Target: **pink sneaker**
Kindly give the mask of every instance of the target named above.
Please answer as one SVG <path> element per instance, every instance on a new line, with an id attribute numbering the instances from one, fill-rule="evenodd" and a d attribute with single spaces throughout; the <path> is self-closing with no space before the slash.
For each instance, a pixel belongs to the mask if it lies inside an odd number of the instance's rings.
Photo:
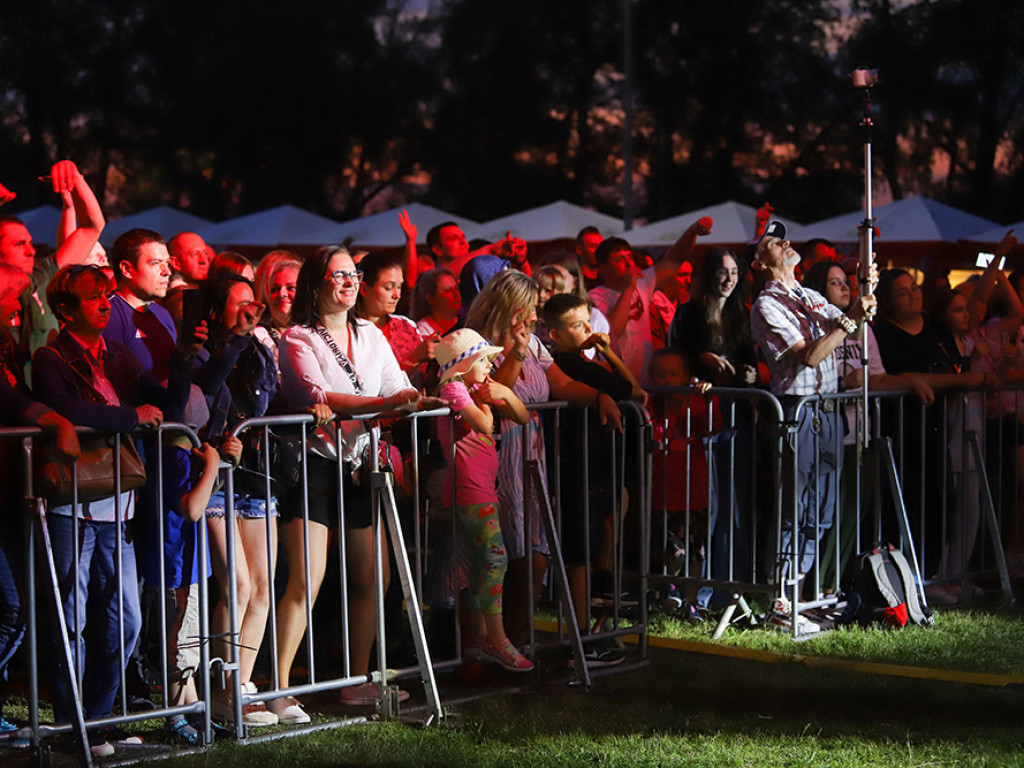
<path id="1" fill-rule="evenodd" d="M 481 649 L 483 658 L 494 661 L 507 671 L 516 672 L 531 672 L 534 668 L 533 663 L 520 652 L 507 639 L 499 646 L 493 645 L 489 642 L 485 642 Z"/>

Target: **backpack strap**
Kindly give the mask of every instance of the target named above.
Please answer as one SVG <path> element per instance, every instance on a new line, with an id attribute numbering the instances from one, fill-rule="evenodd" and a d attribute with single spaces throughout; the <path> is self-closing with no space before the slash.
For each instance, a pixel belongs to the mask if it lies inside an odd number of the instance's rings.
<path id="1" fill-rule="evenodd" d="M 904 587 L 909 618 L 914 624 L 922 626 L 932 626 L 935 620 L 928 608 L 922 603 L 919 584 L 914 577 L 909 563 L 904 554 L 899 549 L 894 549 L 890 554 L 893 563 L 899 571 Z"/>
<path id="2" fill-rule="evenodd" d="M 867 559 L 870 567 L 870 572 L 873 576 L 879 591 L 889 607 L 895 607 L 903 602 L 897 590 L 891 582 L 885 566 L 887 561 L 886 553 L 876 553 L 871 554 Z"/>

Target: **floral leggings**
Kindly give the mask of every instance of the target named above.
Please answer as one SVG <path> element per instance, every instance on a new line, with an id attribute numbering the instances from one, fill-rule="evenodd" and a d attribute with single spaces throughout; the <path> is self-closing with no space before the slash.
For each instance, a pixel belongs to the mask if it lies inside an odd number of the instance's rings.
<path id="1" fill-rule="evenodd" d="M 469 585 L 470 608 L 493 614 L 500 614 L 502 610 L 502 598 L 503 582 L 508 560 L 499 523 L 497 502 L 459 506 L 455 509 L 467 544 L 467 558 L 470 566 Z"/>

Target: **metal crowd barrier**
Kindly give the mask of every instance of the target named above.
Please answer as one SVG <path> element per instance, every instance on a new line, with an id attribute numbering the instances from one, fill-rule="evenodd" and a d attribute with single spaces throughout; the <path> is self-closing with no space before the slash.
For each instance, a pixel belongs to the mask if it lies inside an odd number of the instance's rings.
<path id="1" fill-rule="evenodd" d="M 876 541 L 887 540 L 899 546 L 914 564 L 920 587 L 957 583 L 968 600 L 974 579 L 997 577 L 1002 603 L 1014 602 L 1005 550 L 1020 558 L 1020 448 L 1023 429 L 1018 419 L 1024 394 L 1020 385 L 993 389 L 939 391 L 935 405 L 926 407 L 912 392 L 871 392 L 867 448 L 860 452 L 855 439 L 863 426 L 862 397 L 856 392 L 782 399 L 754 390 L 712 389 L 705 398 L 693 388 L 650 388 L 654 413 L 669 394 L 684 397 L 685 483 L 689 484 L 698 450 L 707 466 L 708 525 L 702 540 L 707 559 L 694 570 L 688 555 L 678 575 L 655 561 L 649 576 L 653 584 L 693 585 L 716 590 L 719 603 L 730 601 L 714 635 L 719 637 L 740 606 L 743 618 L 757 621 L 743 597 L 747 593 L 788 596 L 796 612 L 835 604 L 845 588 L 842 575 L 852 555 L 867 549 Z M 842 462 L 842 470 L 825 485 L 801 482 L 797 468 L 807 459 L 813 481 L 831 461 Z M 711 424 L 717 407 L 722 423 L 701 434 L 693 425 L 695 399 L 703 401 Z M 650 539 L 663 548 L 670 542 L 667 507 L 655 505 L 652 524 L 660 523 L 660 535 Z M 814 557 L 811 568 L 803 571 L 796 542 L 808 541 Z M 809 493 L 814 511 L 813 521 L 800 520 L 800 498 Z M 684 513 L 687 556 L 692 544 L 688 485 Z M 832 418 L 838 426 L 828 442 L 817 423 Z M 652 445 L 653 454 L 668 452 L 664 439 Z M 811 429 L 800 438 L 801 419 L 811 422 Z M 667 464 L 660 482 L 669 484 Z"/>
<path id="2" fill-rule="evenodd" d="M 547 446 L 549 493 L 544 495 L 540 463 L 522 430 L 524 499 L 536 498 L 550 547 L 548 582 L 558 600 L 558 630 L 555 639 L 540 643 L 532 619 L 525 652 L 535 660 L 548 648 L 568 648 L 575 662 L 572 680 L 589 688 L 592 678 L 584 659 L 585 644 L 632 633 L 638 637 L 641 663 L 646 657 L 648 594 L 669 584 L 707 588 L 725 611 L 715 634 L 719 637 L 740 608 L 741 617 L 757 623 L 745 594 L 791 595 L 794 610 L 830 604 L 840 592 L 846 556 L 888 536 L 916 561 L 923 586 L 997 573 L 1004 602 L 1013 601 L 1003 545 L 1019 552 L 1019 468 L 1021 386 L 973 392 L 947 392 L 928 410 L 910 393 L 871 392 L 870 447 L 863 454 L 844 446 L 845 429 L 856 434 L 862 425 L 857 393 L 780 400 L 761 390 L 714 388 L 706 397 L 689 388 L 652 388 L 651 413 L 635 404 L 622 404 L 628 431 L 591 436 L 584 420 L 581 458 L 574 462 L 587 489 L 591 472 L 607 472 L 615 489 L 632 484 L 638 498 L 626 515 L 619 491 L 612 500 L 613 589 L 606 629 L 592 632 L 591 585 L 588 571 L 586 627 L 578 626 L 561 547 L 564 514 L 582 512 L 585 560 L 590 563 L 590 501 L 563 498 L 561 466 L 564 402 L 529 406 L 554 424 L 553 439 Z M 253 741 L 242 724 L 241 710 L 246 704 L 370 682 L 378 685 L 378 713 L 386 716 L 398 713 L 396 679 L 419 677 L 427 698 L 427 723 L 445 717 L 434 674 L 463 664 L 457 609 L 454 613 L 455 650 L 453 658 L 433 659 L 423 618 L 424 610 L 438 607 L 424 597 L 426 582 L 437 563 L 430 547 L 440 536 L 455 535 L 455 520 L 445 532 L 424 493 L 424 423 L 451 416 L 444 410 L 405 416 L 411 435 L 410 491 L 413 516 L 411 549 L 407 546 L 391 471 L 379 465 L 378 432 L 370 429 L 377 624 L 377 672 L 352 675 L 344 632 L 341 674 L 318 671 L 313 603 L 306 593 L 308 683 L 281 688 L 276 649 L 276 592 L 271 578 L 269 633 L 272 690 L 248 694 L 232 674 L 235 735 Z M 122 669 L 119 715 L 86 722 L 79 697 L 73 725 L 43 726 L 39 720 L 39 618 L 36 600 L 29 600 L 28 628 L 30 741 L 39 764 L 45 762 L 44 736 L 71 731 L 78 737 L 83 765 L 92 765 L 84 730 L 180 714 L 200 715 L 203 745 L 213 742 L 207 580 L 200 577 L 200 701 L 175 708 L 169 704 L 166 615 L 160 610 L 161 700 L 157 709 L 130 714 Z M 832 525 L 821 519 L 820 490 L 814 489 L 813 568 L 801 574 L 796 546 L 782 546 L 783 530 L 800 530 L 797 464 L 809 449 L 816 467 L 826 451 L 846 457 L 832 502 Z M 26 497 L 27 579 L 30 596 L 46 595 L 62 625 L 59 587 L 54 579 L 38 590 L 36 552 L 43 552 L 53 575 L 44 501 L 32 496 L 33 439 L 40 429 L 0 429 L 0 438 L 21 440 Z M 389 671 L 384 613 L 382 529 L 389 535 L 417 659 L 416 666 Z M 669 510 L 666 498 L 655 508 L 651 502 L 656 455 L 668 456 L 673 436 L 664 429 L 665 411 L 658 402 L 672 394 L 684 397 L 685 471 L 676 475 L 665 461 L 662 487 L 685 484 L 683 509 Z M 262 430 L 265 496 L 271 496 L 270 429 L 297 430 L 305 443 L 312 417 L 300 414 L 246 420 L 233 433 Z M 690 488 L 698 451 L 706 466 L 707 527 L 700 536 L 705 558 L 695 558 Z M 222 672 L 238 669 L 239 632 L 234 536 L 227 537 L 230 658 L 220 660 Z M 795 438 L 803 414 L 812 420 L 829 413 L 848 426 L 834 432 L 828 447 L 812 429 L 810 445 Z M 671 540 L 669 512 L 681 513 L 685 555 L 677 574 L 661 555 Z M 613 466 L 595 467 L 588 454 L 597 441 L 610 441 Z M 306 569 L 309 563 L 307 461 L 301 461 Z M 347 589 L 345 536 L 338 536 L 341 614 Z M 234 522 L 234 472 L 225 473 L 226 520 Z M 204 516 L 199 526 L 199 573 L 207 572 L 207 530 Z M 196 446 L 199 439 L 181 424 L 164 424 L 156 433 L 158 456 L 165 432 L 183 431 Z M 623 592 L 635 586 L 638 610 L 623 623 Z M 66 668 L 80 670 L 73 657 L 67 627 L 60 626 Z M 163 466 L 156 463 L 160 520 L 163 516 Z M 703 401 L 706 428 L 696 428 L 693 403 Z M 288 731 L 292 733 L 366 720 L 358 717 Z M 344 530 L 345 498 L 339 490 L 337 530 Z M 524 531 L 532 531 L 531 503 L 525 502 Z M 961 553 L 951 560 L 950 547 L 966 534 Z M 810 597 L 797 591 L 801 576 L 810 581 Z M 981 519 L 971 516 L 971 496 L 978 502 Z M 268 541 L 275 522 L 265 517 Z M 531 580 L 529 614 L 534 619 Z M 122 662 L 132 650 L 121 646 Z"/>
<path id="3" fill-rule="evenodd" d="M 196 714 L 202 717 L 203 727 L 201 733 L 204 743 L 212 742 L 212 726 L 209 716 L 208 645 L 201 639 L 209 634 L 205 622 L 207 603 L 206 580 L 200 580 L 200 637 L 195 639 L 200 649 L 201 662 L 198 672 L 206 698 L 189 705 L 171 706 L 168 695 L 166 614 L 160 606 L 161 703 L 143 713 L 129 712 L 125 671 L 128 657 L 134 649 L 123 646 L 125 614 L 123 599 L 122 537 L 118 535 L 115 549 L 119 648 L 119 702 L 121 714 L 99 719 L 85 720 L 81 694 L 85 661 L 78 658 L 79 632 L 73 638 L 65 621 L 62 605 L 61 586 L 58 582 L 53 554 L 53 541 L 47 522 L 46 501 L 33 495 L 34 439 L 45 435 L 39 428 L 0 428 L 0 440 L 20 439 L 25 507 L 22 516 L 26 554 L 24 581 L 27 589 L 23 599 L 28 605 L 25 649 L 28 656 L 29 725 L 26 734 L 35 764 L 49 765 L 48 745 L 43 744 L 42 737 L 64 733 L 73 733 L 83 765 L 93 765 L 85 730 L 183 714 Z M 45 608 L 49 608 L 56 626 L 55 653 L 66 674 L 74 705 L 73 722 L 69 724 L 42 725 L 39 716 L 40 651 L 39 597 Z M 114 525 L 124 525 L 125 510 L 121 506 L 120 467 L 120 442 L 127 436 L 115 435 L 113 455 L 115 463 Z M 195 447 L 200 443 L 195 435 L 186 425 L 165 423 L 156 431 L 155 440 L 157 454 L 162 451 L 164 435 L 169 432 L 182 432 Z M 74 488 L 71 504 L 76 513 L 71 519 L 71 534 L 74 541 L 80 541 L 80 527 L 77 468 L 75 464 L 72 469 Z M 204 519 L 198 527 L 199 572 L 204 573 L 206 566 L 206 528 Z M 159 501 L 158 520 L 163 518 L 163 464 L 159 461 L 155 474 Z M 87 599 L 79 593 L 78 581 L 75 577 L 73 601 L 75 616 L 79 615 L 80 601 Z M 79 550 L 76 546 L 72 562 L 75 574 L 80 570 Z M 164 529 L 159 527 L 159 551 L 164 550 Z M 161 583 L 165 576 L 165 562 L 162 556 L 159 563 Z M 80 435 L 96 434 L 96 430 L 77 428 Z M 41 585 L 36 577 L 46 573 L 45 581 Z M 37 566 L 37 558 L 41 556 L 45 564 Z"/>

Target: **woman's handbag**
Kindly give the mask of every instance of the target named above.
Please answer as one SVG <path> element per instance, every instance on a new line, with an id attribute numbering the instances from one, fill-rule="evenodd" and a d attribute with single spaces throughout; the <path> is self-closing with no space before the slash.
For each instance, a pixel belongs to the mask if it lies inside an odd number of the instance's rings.
<path id="1" fill-rule="evenodd" d="M 115 495 L 115 435 L 83 435 L 80 441 L 83 450 L 77 461 L 78 502 L 93 501 Z M 52 506 L 72 503 L 74 482 L 72 465 L 55 458 L 53 448 L 43 451 L 47 458 L 37 465 L 34 481 L 34 494 L 47 498 Z M 146 481 L 146 472 L 140 456 L 130 437 L 122 436 L 119 449 L 120 459 L 121 493 L 142 488 Z"/>
<path id="2" fill-rule="evenodd" d="M 115 495 L 115 457 L 116 435 L 84 435 L 80 437 L 81 454 L 75 463 L 77 467 L 78 502 L 93 501 Z M 36 464 L 34 475 L 34 493 L 47 499 L 52 506 L 72 503 L 73 498 L 74 480 L 72 465 L 58 458 L 53 447 L 49 446 L 42 451 L 43 460 Z M 121 486 L 121 492 L 136 490 L 145 486 L 146 476 L 144 464 L 131 438 L 122 434 L 119 446 Z M 69 364 L 55 346 L 41 348 L 55 354 L 77 374 L 85 386 L 83 391 L 94 403 L 107 404 L 106 400 L 77 368 Z"/>

